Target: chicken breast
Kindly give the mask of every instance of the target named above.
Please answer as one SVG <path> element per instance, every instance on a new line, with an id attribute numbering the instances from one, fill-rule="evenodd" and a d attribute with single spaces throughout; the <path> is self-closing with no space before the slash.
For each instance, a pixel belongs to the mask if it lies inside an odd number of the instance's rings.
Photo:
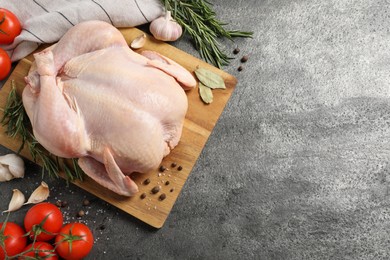
<path id="1" fill-rule="evenodd" d="M 34 55 L 35 60 L 26 79 L 27 84 L 23 92 L 23 103 L 31 122 L 36 139 L 50 152 L 63 158 L 79 158 L 79 164 L 85 173 L 101 185 L 121 195 L 132 196 L 139 190 L 129 176 L 133 172 L 147 172 L 158 167 L 162 160 L 179 142 L 187 109 L 187 97 L 183 89 L 193 88 L 196 84 L 194 77 L 185 69 L 173 61 L 157 53 L 149 51 L 139 54 L 132 51 L 119 31 L 108 23 L 97 21 L 87 21 L 79 24 L 70 29 L 57 44 Z"/>

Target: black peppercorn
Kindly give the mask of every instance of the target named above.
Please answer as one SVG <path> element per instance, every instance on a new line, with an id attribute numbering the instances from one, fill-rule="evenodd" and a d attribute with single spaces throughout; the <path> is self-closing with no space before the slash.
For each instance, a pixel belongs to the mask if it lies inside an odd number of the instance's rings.
<path id="1" fill-rule="evenodd" d="M 81 210 L 77 213 L 77 217 L 83 217 L 85 214 L 86 213 L 82 210 Z"/>
<path id="2" fill-rule="evenodd" d="M 146 193 L 142 193 L 140 196 L 141 199 L 145 199 L 146 197 Z"/>
<path id="3" fill-rule="evenodd" d="M 159 196 L 159 200 L 161 200 L 161 201 L 165 199 L 166 197 L 166 195 L 167 194 L 163 193 Z"/>
<path id="4" fill-rule="evenodd" d="M 143 184 L 146 185 L 147 185 L 151 182 L 149 178 L 148 178 L 144 180 Z"/>
<path id="5" fill-rule="evenodd" d="M 240 51 L 240 49 L 239 48 L 235 48 L 233 51 L 234 54 L 238 54 Z"/>
<path id="6" fill-rule="evenodd" d="M 155 194 L 159 192 L 161 188 L 160 186 L 156 186 L 150 191 L 154 194 Z"/>
<path id="7" fill-rule="evenodd" d="M 244 55 L 241 59 L 241 62 L 247 62 L 249 58 L 249 56 L 248 55 Z"/>

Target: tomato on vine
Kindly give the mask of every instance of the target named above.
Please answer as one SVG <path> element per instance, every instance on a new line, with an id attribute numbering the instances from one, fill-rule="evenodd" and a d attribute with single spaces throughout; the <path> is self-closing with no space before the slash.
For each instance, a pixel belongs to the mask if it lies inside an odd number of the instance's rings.
<path id="1" fill-rule="evenodd" d="M 46 242 L 35 241 L 37 242 L 33 243 L 32 243 L 25 247 L 23 251 L 24 252 L 22 256 L 17 259 L 21 260 L 36 259 L 55 260 L 58 260 L 58 256 L 56 255 L 54 247 L 50 244 Z"/>
<path id="2" fill-rule="evenodd" d="M 22 227 L 12 222 L 8 222 L 4 223 L 0 223 L 0 259 L 5 259 L 6 256 L 11 257 L 16 255 L 22 252 L 25 247 L 27 243 L 27 238 L 28 237 L 24 236 L 25 232 Z"/>
<path id="3" fill-rule="evenodd" d="M 8 55 L 4 50 L 0 48 L 0 80 L 1 80 L 5 79 L 8 75 L 11 69 L 11 61 Z"/>
<path id="4" fill-rule="evenodd" d="M 61 228 L 63 224 L 63 217 L 62 213 L 58 207 L 53 204 L 48 202 L 44 202 L 35 205 L 27 211 L 24 220 L 24 226 L 30 237 L 33 240 L 35 236 L 36 241 L 47 241 L 53 239 L 57 235 Z"/>
<path id="5" fill-rule="evenodd" d="M 89 227 L 82 223 L 75 222 L 67 224 L 60 230 L 59 234 L 55 237 L 56 250 L 59 256 L 65 259 L 70 259 L 74 260 L 81 259 L 87 256 L 90 252 L 93 246 L 93 235 Z"/>
<path id="6" fill-rule="evenodd" d="M 15 14 L 8 10 L 3 8 L 0 8 L 0 44 L 11 44 L 17 36 L 21 33 L 22 27 L 19 20 L 18 19 Z"/>

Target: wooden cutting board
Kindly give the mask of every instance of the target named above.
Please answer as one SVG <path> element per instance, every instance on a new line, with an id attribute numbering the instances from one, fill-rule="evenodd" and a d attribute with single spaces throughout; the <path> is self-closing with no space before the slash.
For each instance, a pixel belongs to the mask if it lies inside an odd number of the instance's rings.
<path id="1" fill-rule="evenodd" d="M 162 227 L 182 189 L 206 142 L 234 89 L 237 82 L 236 78 L 170 45 L 157 40 L 147 35 L 147 41 L 143 48 L 136 51 L 149 50 L 154 50 L 174 60 L 193 73 L 198 66 L 206 68 L 220 74 L 225 81 L 227 90 L 213 90 L 214 102 L 208 105 L 204 104 L 199 97 L 198 88 L 188 91 L 189 108 L 186 117 L 182 137 L 178 146 L 160 163 L 168 169 L 163 172 L 157 169 L 145 174 L 134 174 L 132 177 L 139 186 L 139 194 L 129 198 L 120 196 L 100 186 L 87 176 L 82 182 L 77 180 L 74 184 L 152 226 L 158 228 Z M 0 106 L 4 109 L 8 94 L 11 88 L 11 80 L 15 81 L 19 94 L 24 88 L 24 78 L 27 74 L 33 60 L 32 54 L 19 62 L 0 92 Z M 0 130 L 0 144 L 14 151 L 18 149 L 21 143 L 19 139 L 10 138 L 5 133 L 5 127 Z M 126 28 L 121 31 L 128 43 L 144 32 L 134 28 Z M 152 188 L 159 185 L 162 189 L 156 194 L 151 193 Z M 25 148 L 21 155 L 31 160 L 31 156 Z M 163 200 L 158 199 L 163 192 L 167 197 Z M 150 183 L 146 185 L 142 183 L 149 177 Z M 140 199 L 141 193 L 146 193 L 146 198 Z M 176 163 L 176 167 L 172 167 L 172 163 Z"/>

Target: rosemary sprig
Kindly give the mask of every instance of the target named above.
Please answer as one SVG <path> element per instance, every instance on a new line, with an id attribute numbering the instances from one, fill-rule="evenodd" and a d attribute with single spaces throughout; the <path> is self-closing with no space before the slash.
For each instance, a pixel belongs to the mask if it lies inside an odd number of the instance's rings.
<path id="1" fill-rule="evenodd" d="M 72 166 L 71 167 L 66 164 L 64 159 L 53 155 L 40 145 L 31 131 L 31 123 L 24 109 L 22 101 L 16 91 L 15 83 L 12 79 L 11 84 L 11 90 L 8 96 L 2 120 L 1 121 L 2 125 L 6 127 L 6 134 L 13 138 L 19 137 L 23 140 L 17 152 L 19 154 L 26 144 L 29 151 L 34 162 L 42 161 L 42 178 L 46 172 L 47 172 L 50 177 L 58 177 L 59 171 L 64 171 L 68 181 L 73 181 L 77 179 L 82 180 L 83 173 L 78 164 L 77 163 L 77 159 L 71 159 Z"/>
<path id="2" fill-rule="evenodd" d="M 218 39 L 224 37 L 230 39 L 237 37 L 252 37 L 253 32 L 249 32 L 236 30 L 225 30 L 224 26 L 228 25 L 216 19 L 216 15 L 211 7 L 211 3 L 205 0 L 161 0 L 167 11 L 171 11 L 173 17 L 183 28 L 185 33 L 188 33 L 194 42 L 195 47 L 199 52 L 202 58 L 220 68 L 223 66 L 228 65 L 231 58 L 222 51 Z"/>

